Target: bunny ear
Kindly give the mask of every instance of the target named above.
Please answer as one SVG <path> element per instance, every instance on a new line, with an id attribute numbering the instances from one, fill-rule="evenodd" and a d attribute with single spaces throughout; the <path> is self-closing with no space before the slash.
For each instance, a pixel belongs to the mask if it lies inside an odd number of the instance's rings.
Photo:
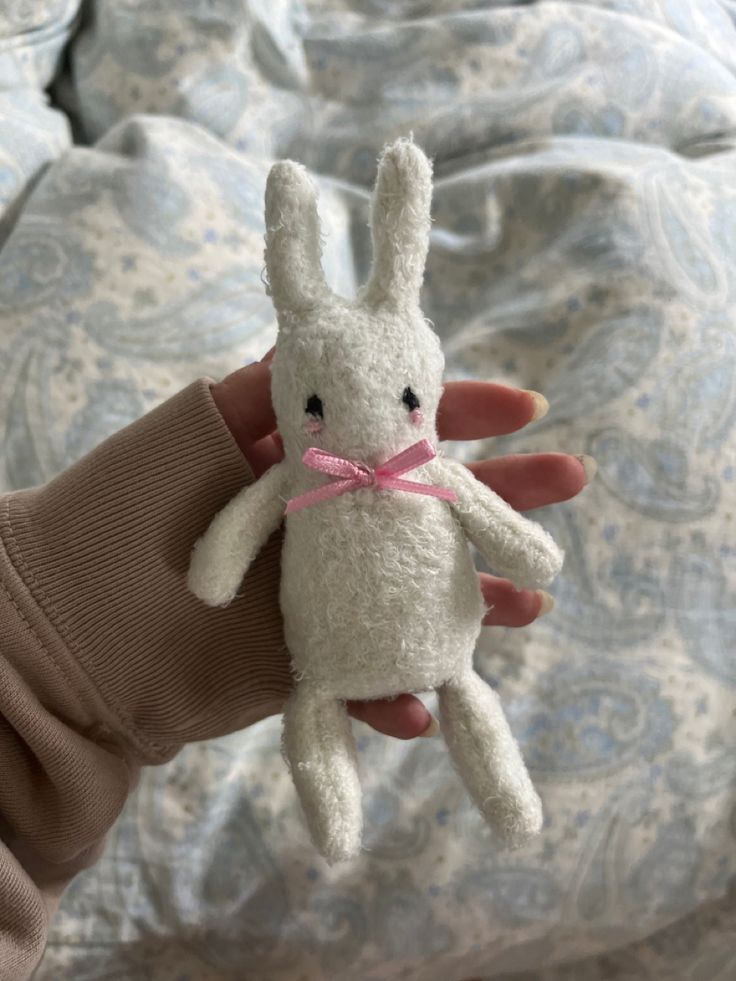
<path id="1" fill-rule="evenodd" d="M 265 198 L 266 241 L 265 258 L 268 280 L 268 293 L 272 296 L 276 310 L 297 312 L 314 306 L 330 292 L 325 280 L 321 264 L 320 226 L 317 210 L 317 192 L 303 165 L 287 160 L 273 164 L 267 179 Z"/>
<path id="2" fill-rule="evenodd" d="M 380 158 L 372 206 L 373 263 L 369 280 L 361 291 L 360 298 L 363 303 L 374 305 L 387 301 L 402 304 L 418 304 L 429 241 L 431 196 L 432 192 L 432 166 L 424 153 L 409 139 L 400 139 L 385 148 Z"/>

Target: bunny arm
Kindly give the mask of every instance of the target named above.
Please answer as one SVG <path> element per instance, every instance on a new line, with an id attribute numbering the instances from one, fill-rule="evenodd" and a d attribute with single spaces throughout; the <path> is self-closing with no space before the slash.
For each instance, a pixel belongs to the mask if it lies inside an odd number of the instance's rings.
<path id="1" fill-rule="evenodd" d="M 282 495 L 287 479 L 285 464 L 281 462 L 274 465 L 255 482 L 242 489 L 214 518 L 206 531 L 196 542 L 192 553 L 188 576 L 188 588 L 206 604 L 212 606 L 226 606 L 232 601 L 248 568 L 268 538 L 279 527 L 286 506 Z"/>
<path id="2" fill-rule="evenodd" d="M 457 461 L 437 457 L 431 464 L 432 481 L 451 489 L 457 494 L 458 500 L 449 504 L 468 538 L 492 568 L 509 579 L 519 588 L 534 588 L 548 585 L 559 572 L 563 564 L 564 554 L 549 533 L 540 525 L 522 516 L 501 498 L 475 477 L 467 467 Z"/>

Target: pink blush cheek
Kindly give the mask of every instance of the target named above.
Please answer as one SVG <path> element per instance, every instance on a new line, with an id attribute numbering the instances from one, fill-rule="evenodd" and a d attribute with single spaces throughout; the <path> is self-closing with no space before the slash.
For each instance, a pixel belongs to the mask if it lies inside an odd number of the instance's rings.
<path id="1" fill-rule="evenodd" d="M 309 433 L 314 434 L 319 433 L 323 429 L 324 423 L 318 420 L 313 420 L 306 423 L 304 427 L 305 431 Z"/>
<path id="2" fill-rule="evenodd" d="M 423 423 L 424 419 L 421 409 L 418 408 L 411 411 L 409 417 L 413 425 L 420 425 Z"/>

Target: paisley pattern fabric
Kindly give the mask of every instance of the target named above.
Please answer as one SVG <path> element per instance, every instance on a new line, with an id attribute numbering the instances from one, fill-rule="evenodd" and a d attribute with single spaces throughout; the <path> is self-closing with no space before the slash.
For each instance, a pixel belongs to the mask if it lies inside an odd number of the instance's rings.
<path id="1" fill-rule="evenodd" d="M 600 462 L 599 476 L 577 501 L 535 513 L 568 552 L 554 615 L 524 630 L 487 629 L 477 653 L 479 671 L 499 690 L 547 808 L 542 838 L 518 853 L 499 852 L 464 795 L 441 740 L 395 743 L 356 723 L 365 792 L 367 847 L 360 861 L 330 870 L 313 854 L 279 750 L 279 720 L 185 751 L 167 766 L 147 772 L 110 837 L 104 859 L 72 885 L 61 906 L 38 978 L 101 979 L 401 979 L 712 979 L 736 976 L 736 716 L 736 3 L 731 0 L 560 0 L 537 3 L 449 0 L 91 0 L 79 14 L 76 0 L 6 0 L 0 15 L 0 484 L 7 489 L 40 483 L 201 374 L 219 376 L 262 353 L 274 339 L 275 317 L 261 281 L 264 178 L 273 159 L 292 155 L 319 175 L 328 280 L 350 295 L 370 263 L 367 200 L 380 146 L 409 130 L 435 159 L 436 198 L 424 307 L 442 337 L 453 378 L 488 378 L 543 391 L 553 404 L 547 417 L 517 436 L 452 448 L 461 458 L 534 450 L 590 451 Z"/>

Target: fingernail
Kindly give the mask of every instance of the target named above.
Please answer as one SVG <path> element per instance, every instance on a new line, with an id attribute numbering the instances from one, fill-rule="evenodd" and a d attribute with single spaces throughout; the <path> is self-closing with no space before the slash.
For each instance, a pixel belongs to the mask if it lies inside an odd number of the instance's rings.
<path id="1" fill-rule="evenodd" d="M 598 469 L 598 465 L 596 461 L 592 456 L 586 454 L 577 455 L 577 458 L 581 463 L 584 469 L 585 475 L 585 481 L 586 485 L 590 483 L 593 478 L 596 474 Z"/>
<path id="2" fill-rule="evenodd" d="M 420 734 L 420 738 L 431 738 L 437 736 L 440 731 L 440 726 L 438 720 L 433 716 L 430 717 L 430 722 L 425 731 Z"/>
<path id="3" fill-rule="evenodd" d="M 523 390 L 533 399 L 535 406 L 534 412 L 531 421 L 535 421 L 544 417 L 547 413 L 549 409 L 549 402 L 541 393 L 531 390 Z"/>
<path id="4" fill-rule="evenodd" d="M 555 605 L 555 602 L 553 596 L 544 590 L 536 590 L 537 594 L 540 598 L 541 602 L 540 609 L 537 618 L 544 616 L 552 611 Z"/>

